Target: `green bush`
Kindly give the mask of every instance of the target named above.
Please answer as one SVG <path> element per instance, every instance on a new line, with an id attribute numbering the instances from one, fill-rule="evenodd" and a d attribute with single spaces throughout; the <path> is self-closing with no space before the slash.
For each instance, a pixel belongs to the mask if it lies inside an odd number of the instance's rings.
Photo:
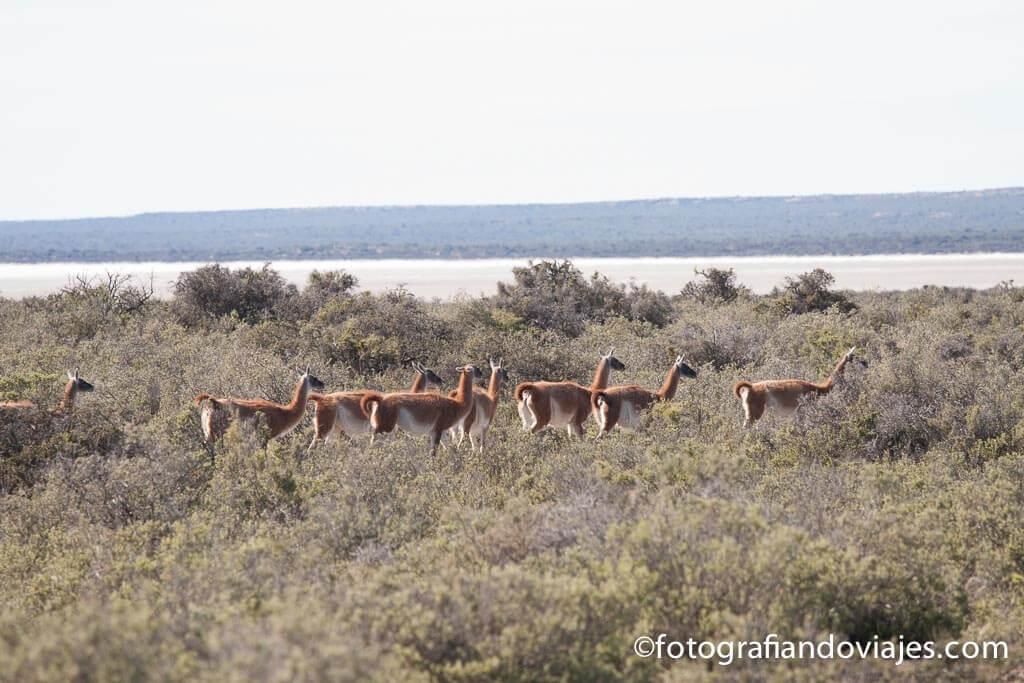
<path id="1" fill-rule="evenodd" d="M 173 309 L 180 321 L 187 325 L 198 325 L 223 316 L 234 315 L 238 320 L 249 323 L 257 323 L 277 316 L 282 308 L 287 306 L 298 294 L 297 287 L 289 284 L 266 263 L 259 271 L 246 267 L 233 271 L 218 264 L 211 264 L 181 275 L 174 285 Z"/>
<path id="2" fill-rule="evenodd" d="M 785 286 L 780 290 L 776 288 L 774 295 L 773 308 L 788 314 L 800 314 L 815 311 L 824 311 L 834 306 L 843 312 L 849 312 L 856 307 L 844 294 L 835 292 L 830 289 L 835 280 L 834 276 L 823 269 L 818 268 L 794 277 L 787 277 Z"/>
<path id="3" fill-rule="evenodd" d="M 531 261 L 529 266 L 513 268 L 514 283 L 498 283 L 498 291 L 493 304 L 541 329 L 552 330 L 569 337 L 579 336 L 588 322 L 599 322 L 617 316 L 662 326 L 667 323 L 671 314 L 671 303 L 664 294 L 633 283 L 626 285 L 613 283 L 606 277 L 595 272 L 588 280 L 570 261 Z"/>
<path id="4" fill-rule="evenodd" d="M 710 267 L 705 269 L 695 269 L 694 273 L 698 278 L 687 283 L 681 291 L 681 295 L 686 298 L 691 298 L 704 305 L 717 305 L 730 303 L 741 297 L 749 297 L 751 293 L 749 289 L 739 284 L 734 269 L 721 269 Z"/>

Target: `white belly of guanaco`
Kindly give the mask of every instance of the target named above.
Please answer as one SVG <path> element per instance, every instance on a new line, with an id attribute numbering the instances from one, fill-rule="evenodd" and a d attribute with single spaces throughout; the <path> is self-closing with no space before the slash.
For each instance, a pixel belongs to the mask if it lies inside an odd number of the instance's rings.
<path id="1" fill-rule="evenodd" d="M 368 419 L 360 412 L 357 414 L 344 406 L 337 409 L 337 417 L 336 426 L 341 428 L 346 434 L 353 435 L 359 434 L 370 430 L 370 424 Z"/>
<path id="2" fill-rule="evenodd" d="M 640 413 L 635 408 L 633 404 L 628 401 L 624 401 L 620 411 L 620 415 L 616 426 L 626 429 L 636 429 L 640 423 Z"/>
<path id="3" fill-rule="evenodd" d="M 413 434 L 425 434 L 433 430 L 435 423 L 434 421 L 419 422 L 410 410 L 399 408 L 397 423 L 404 430 Z"/>
<path id="4" fill-rule="evenodd" d="M 575 410 L 567 411 L 556 401 L 552 400 L 551 403 L 551 418 L 549 424 L 553 427 L 560 427 L 568 425 L 572 421 L 575 416 Z"/>

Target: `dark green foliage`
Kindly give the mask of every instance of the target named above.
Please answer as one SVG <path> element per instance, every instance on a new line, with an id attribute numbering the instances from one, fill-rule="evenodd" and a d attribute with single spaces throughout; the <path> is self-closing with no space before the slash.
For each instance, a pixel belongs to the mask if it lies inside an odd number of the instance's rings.
<path id="1" fill-rule="evenodd" d="M 706 269 L 694 269 L 698 279 L 688 282 L 681 291 L 682 296 L 694 299 L 702 304 L 711 305 L 729 303 L 741 296 L 749 296 L 751 291 L 738 283 L 735 272 L 732 268 L 724 269 L 710 267 Z"/>
<path id="2" fill-rule="evenodd" d="M 834 276 L 820 268 L 792 277 L 787 277 L 785 286 L 781 290 L 775 289 L 775 298 L 772 305 L 782 312 L 799 314 L 815 311 L 824 311 L 834 306 L 844 313 L 854 309 L 855 305 L 843 294 L 830 289 L 835 280 Z"/>
<path id="3" fill-rule="evenodd" d="M 0 299 L 0 400 L 34 399 L 42 408 L 0 414 L 0 678 L 7 680 L 694 680 L 857 680 L 1012 679 L 1024 642 L 1024 296 L 1010 284 L 983 291 L 931 288 L 899 293 L 833 293 L 823 275 L 794 280 L 794 288 L 765 298 L 742 294 L 726 270 L 702 276 L 687 295 L 669 300 L 585 276 L 567 263 L 545 262 L 523 270 L 499 297 L 429 304 L 400 289 L 379 295 L 357 293 L 346 274 L 318 274 L 301 293 L 283 286 L 271 271 L 249 271 L 261 284 L 246 291 L 238 273 L 203 271 L 237 298 L 228 311 L 212 286 L 210 307 L 178 320 L 178 300 L 122 310 L 69 294 L 17 302 Z M 329 390 L 408 387 L 414 357 L 451 379 L 451 366 L 503 356 L 513 378 L 504 390 L 484 454 L 443 450 L 431 458 L 423 441 L 400 434 L 367 450 L 365 437 L 330 442 L 309 452 L 310 420 L 262 452 L 260 430 L 236 425 L 209 451 L 202 444 L 193 397 L 200 392 L 288 401 L 300 366 L 310 362 Z M 525 434 L 510 395 L 515 382 L 543 378 L 588 382 L 599 354 L 612 345 L 627 368 L 611 380 L 657 388 L 677 353 L 700 372 L 682 383 L 674 401 L 655 406 L 644 431 L 578 443 L 557 432 Z M 786 639 L 1004 640 L 1011 660 L 904 663 L 852 660 L 736 661 L 728 667 L 697 661 L 644 660 L 630 654 L 634 637 L 662 633 L 678 639 L 760 640 L 772 632 Z M 821 380 L 853 344 L 870 365 L 851 364 L 831 393 L 805 402 L 791 420 L 770 415 L 745 432 L 733 382 L 788 377 Z M 71 415 L 56 415 L 65 366 L 79 366 L 97 391 L 80 397 Z"/>
<path id="4" fill-rule="evenodd" d="M 179 320 L 188 325 L 197 325 L 222 316 L 231 315 L 244 322 L 252 324 L 277 316 L 282 308 L 297 296 L 297 290 L 266 264 L 259 271 L 246 267 L 233 271 L 218 264 L 212 264 L 187 273 L 183 273 L 174 286 L 173 308 Z"/>
<path id="5" fill-rule="evenodd" d="M 311 325 L 305 327 L 303 333 L 316 339 L 322 356 L 331 364 L 346 364 L 363 373 L 381 372 L 411 358 L 433 359 L 437 357 L 437 349 L 444 347 L 452 341 L 453 333 L 451 325 L 430 312 L 423 302 L 405 289 L 399 288 L 376 296 L 365 292 L 357 296 L 332 299 L 316 313 Z"/>
<path id="6" fill-rule="evenodd" d="M 543 261 L 513 269 L 514 284 L 499 282 L 494 302 L 496 306 L 541 329 L 553 330 L 570 337 L 579 336 L 588 323 L 599 322 L 617 316 L 661 326 L 667 323 L 671 312 L 670 302 L 663 293 L 650 290 L 645 286 L 616 284 L 596 272 L 588 279 L 569 261 Z"/>
<path id="7" fill-rule="evenodd" d="M 347 298 L 358 284 L 358 280 L 352 275 L 344 271 L 320 271 L 314 270 L 308 276 L 307 283 L 301 294 L 302 312 L 307 318 L 334 299 Z"/>

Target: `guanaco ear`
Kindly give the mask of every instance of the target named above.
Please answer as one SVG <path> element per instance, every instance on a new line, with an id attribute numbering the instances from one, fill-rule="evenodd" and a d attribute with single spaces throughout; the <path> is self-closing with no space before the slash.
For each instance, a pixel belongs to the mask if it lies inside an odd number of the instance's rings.
<path id="1" fill-rule="evenodd" d="M 68 370 L 67 371 L 67 375 L 69 380 L 74 380 L 75 378 L 75 373 L 74 375 L 70 369 Z"/>
<path id="2" fill-rule="evenodd" d="M 611 357 L 614 353 L 615 349 L 615 347 L 611 347 L 608 352 L 603 357 L 607 358 Z"/>

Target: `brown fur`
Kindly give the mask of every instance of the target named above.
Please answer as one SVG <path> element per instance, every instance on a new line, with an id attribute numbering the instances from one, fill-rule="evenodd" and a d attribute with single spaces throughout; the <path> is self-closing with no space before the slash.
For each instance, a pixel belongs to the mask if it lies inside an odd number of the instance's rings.
<path id="1" fill-rule="evenodd" d="M 37 406 L 34 402 L 27 400 L 0 402 L 0 408 L 17 409 L 30 409 L 37 408 Z"/>
<path id="2" fill-rule="evenodd" d="M 443 433 L 465 417 L 473 406 L 472 380 L 481 373 L 472 364 L 459 369 L 460 377 L 456 396 L 451 398 L 435 393 L 413 393 L 409 392 L 382 394 L 377 392 L 367 392 L 361 400 L 361 409 L 369 420 L 372 427 L 371 446 L 377 434 L 390 433 L 397 427 L 414 434 L 429 434 L 431 454 L 436 452 Z"/>
<path id="3" fill-rule="evenodd" d="M 591 414 L 591 395 L 594 391 L 607 388 L 613 361 L 618 364 L 620 369 L 625 367 L 612 356 L 613 349 L 599 360 L 592 383 L 589 388 L 572 382 L 547 382 L 543 381 L 522 383 L 516 387 L 515 394 L 518 409 L 525 428 L 534 434 L 546 428 L 551 422 L 556 410 L 562 418 L 569 417 L 566 427 L 569 434 L 582 438 L 584 433 L 583 424 Z M 527 424 L 528 417 L 531 413 L 534 419 L 532 427 Z"/>
<path id="4" fill-rule="evenodd" d="M 465 418 L 460 423 L 453 426 L 451 430 L 451 436 L 454 441 L 456 431 L 460 432 L 456 447 L 460 447 L 464 438 L 468 435 L 470 440 L 471 449 L 476 447 L 475 440 L 479 438 L 479 451 L 483 452 L 486 439 L 486 434 L 493 419 L 499 401 L 503 378 L 507 376 L 501 358 L 498 363 L 490 362 L 491 372 L 488 389 L 473 386 L 473 405 Z M 457 391 L 452 391 L 448 396 L 454 398 Z"/>
<path id="5" fill-rule="evenodd" d="M 670 368 L 661 388 L 655 393 L 637 385 L 623 385 L 592 392 L 591 407 L 599 426 L 598 437 L 608 433 L 617 426 L 625 408 L 630 415 L 634 416 L 649 409 L 653 403 L 672 400 L 676 393 L 681 375 L 695 376 L 695 372 L 685 364 L 680 355 Z M 636 426 L 632 423 L 630 429 Z"/>
<path id="6" fill-rule="evenodd" d="M 219 439 L 234 419 L 250 422 L 264 421 L 269 431 L 269 440 L 287 434 L 304 416 L 313 381 L 322 388 L 322 384 L 307 372 L 298 381 L 290 403 L 283 405 L 261 399 L 218 398 L 206 393 L 199 394 L 194 400 L 201 412 L 201 425 L 207 442 L 210 443 Z"/>
<path id="7" fill-rule="evenodd" d="M 349 391 L 326 394 L 310 393 L 309 399 L 314 405 L 314 436 L 307 450 L 312 450 L 318 440 L 326 441 L 335 433 L 351 437 L 356 434 L 369 433 L 371 428 L 367 417 L 361 410 L 361 400 L 367 391 Z M 426 374 L 422 370 L 418 369 L 410 390 L 411 393 L 421 393 L 426 387 L 428 382 Z M 349 433 L 339 424 L 344 420 L 342 413 L 346 415 L 350 424 L 358 424 L 357 428 Z"/>
<path id="8" fill-rule="evenodd" d="M 745 413 L 744 426 L 749 426 L 760 419 L 769 405 L 774 405 L 788 414 L 796 410 L 802 397 L 829 393 L 848 362 L 854 355 L 855 347 L 849 350 L 839 361 L 832 372 L 824 382 L 816 383 L 795 379 L 771 380 L 755 382 L 741 381 L 735 384 L 733 390 L 743 405 Z"/>

